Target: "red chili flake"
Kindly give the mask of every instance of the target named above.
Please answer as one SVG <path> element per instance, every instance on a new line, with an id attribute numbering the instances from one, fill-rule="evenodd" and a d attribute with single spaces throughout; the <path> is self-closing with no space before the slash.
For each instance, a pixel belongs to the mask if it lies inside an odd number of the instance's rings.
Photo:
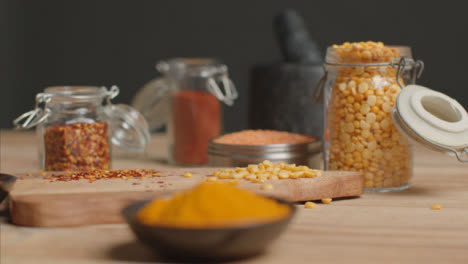
<path id="1" fill-rule="evenodd" d="M 132 183 L 132 185 L 140 185 L 142 183 Z"/>
<path id="2" fill-rule="evenodd" d="M 164 183 L 164 181 L 158 181 L 157 183 L 162 184 L 160 183 Z"/>
<path id="3" fill-rule="evenodd" d="M 72 181 L 84 179 L 88 180 L 91 183 L 97 180 L 106 179 L 142 179 L 148 177 L 158 177 L 154 175 L 158 172 L 152 169 L 136 169 L 131 170 L 127 169 L 119 170 L 97 170 L 84 171 L 76 172 L 70 172 L 63 174 L 57 175 L 53 174 L 52 176 L 45 176 L 44 179 L 55 179 L 55 181 Z"/>
<path id="4" fill-rule="evenodd" d="M 27 180 L 29 179 L 24 177 L 22 178 L 20 179 L 22 180 Z"/>
<path id="5" fill-rule="evenodd" d="M 68 125 L 58 125 L 47 128 L 44 134 L 45 152 L 45 169 L 49 171 L 76 171 L 98 169 L 108 169 L 110 165 L 110 151 L 108 137 L 108 127 L 107 123 L 101 122 L 91 124 L 85 123 L 79 123 Z"/>

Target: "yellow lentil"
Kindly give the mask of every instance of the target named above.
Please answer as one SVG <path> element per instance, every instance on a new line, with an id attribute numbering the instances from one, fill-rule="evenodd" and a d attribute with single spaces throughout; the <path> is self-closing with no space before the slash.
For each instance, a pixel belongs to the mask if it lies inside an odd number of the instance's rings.
<path id="1" fill-rule="evenodd" d="M 304 206 L 306 208 L 311 209 L 316 208 L 319 206 L 315 203 L 310 201 L 308 202 L 306 202 Z"/>
<path id="2" fill-rule="evenodd" d="M 322 198 L 321 201 L 323 204 L 330 204 L 332 202 L 332 198 Z"/>
<path id="3" fill-rule="evenodd" d="M 239 180 L 244 179 L 256 183 L 262 183 L 268 180 L 270 180 L 308 178 L 316 177 L 321 175 L 323 171 L 312 169 L 306 166 L 297 166 L 294 164 L 287 164 L 283 162 L 276 164 L 268 160 L 266 160 L 259 164 L 251 164 L 244 168 L 228 169 L 224 169 L 213 172 L 213 178 L 226 179 L 235 179 Z"/>
<path id="4" fill-rule="evenodd" d="M 264 183 L 261 188 L 263 190 L 269 191 L 274 189 L 273 185 L 270 183 Z"/>

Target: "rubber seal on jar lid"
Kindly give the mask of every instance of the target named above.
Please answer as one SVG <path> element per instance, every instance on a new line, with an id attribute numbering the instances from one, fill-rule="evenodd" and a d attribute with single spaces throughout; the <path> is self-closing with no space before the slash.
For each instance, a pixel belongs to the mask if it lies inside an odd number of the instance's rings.
<path id="1" fill-rule="evenodd" d="M 117 146 L 127 150 L 140 152 L 144 150 L 150 139 L 150 135 L 148 125 L 144 117 L 136 109 L 124 104 L 111 105 L 106 106 L 104 112 L 108 118 L 108 122 L 110 126 L 111 136 L 111 142 Z"/>
<path id="2" fill-rule="evenodd" d="M 407 85 L 400 93 L 397 98 L 395 106 L 392 113 L 393 120 L 397 128 L 408 137 L 430 148 L 444 152 L 451 151 L 459 152 L 457 155 L 468 149 L 468 115 L 465 109 L 454 99 L 444 94 L 419 85 Z"/>

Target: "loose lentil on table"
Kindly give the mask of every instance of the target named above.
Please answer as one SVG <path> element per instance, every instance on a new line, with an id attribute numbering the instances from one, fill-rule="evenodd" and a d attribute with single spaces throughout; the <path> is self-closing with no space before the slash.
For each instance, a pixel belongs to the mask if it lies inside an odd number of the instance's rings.
<path id="1" fill-rule="evenodd" d="M 279 144 L 298 144 L 303 143 L 312 142 L 316 140 L 316 138 L 310 136 L 279 131 L 271 130 L 243 130 L 245 131 L 236 132 L 224 135 L 215 139 L 213 142 L 223 144 L 246 145 L 256 145 Z"/>
<path id="2" fill-rule="evenodd" d="M 312 209 L 317 208 L 318 206 L 316 203 L 309 201 L 305 203 L 304 206 L 305 208 Z"/>
<path id="3" fill-rule="evenodd" d="M 110 150 L 108 138 L 108 125 L 104 122 L 98 122 L 96 123 L 79 123 L 67 125 L 57 125 L 47 128 L 44 134 L 45 156 L 45 170 L 50 171 L 79 171 L 97 169 L 109 169 L 110 165 Z"/>

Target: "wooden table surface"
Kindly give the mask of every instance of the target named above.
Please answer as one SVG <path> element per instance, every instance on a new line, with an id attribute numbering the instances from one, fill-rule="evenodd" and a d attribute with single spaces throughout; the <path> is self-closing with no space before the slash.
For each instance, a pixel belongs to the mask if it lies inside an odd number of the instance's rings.
<path id="1" fill-rule="evenodd" d="M 415 169 L 412 185 L 409 189 L 401 192 L 378 194 L 365 194 L 360 198 L 335 201 L 328 205 L 321 205 L 316 209 L 305 209 L 300 204 L 297 215 L 288 229 L 263 255 L 244 261 L 248 263 L 460 263 L 468 263 L 468 165 L 459 163 L 451 157 L 417 148 L 415 152 Z M 35 228 L 19 227 L 8 223 L 3 216 L 0 225 L 0 263 L 145 263 L 158 262 L 158 257 L 138 242 L 125 224 L 87 226 L 75 228 Z M 35 134 L 31 132 L 1 131 L 1 151 L 0 170 L 5 173 L 37 171 L 37 155 Z M 138 156 L 117 152 L 113 162 L 113 168 L 163 167 L 168 166 L 165 162 L 167 144 L 164 136 L 154 135 L 145 153 Z M 443 210 L 431 210 L 430 205 L 437 202 L 443 206 Z"/>

